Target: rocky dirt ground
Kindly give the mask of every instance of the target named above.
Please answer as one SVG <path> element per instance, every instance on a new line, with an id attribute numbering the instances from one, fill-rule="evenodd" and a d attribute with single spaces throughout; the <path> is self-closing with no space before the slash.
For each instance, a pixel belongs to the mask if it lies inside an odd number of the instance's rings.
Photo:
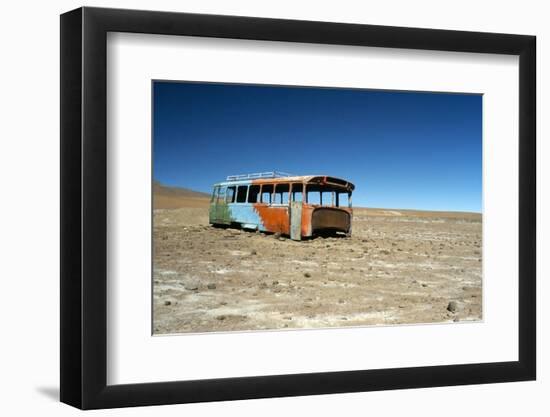
<path id="1" fill-rule="evenodd" d="M 354 209 L 353 237 L 320 237 L 299 242 L 273 235 L 208 226 L 207 209 L 195 207 L 172 209 L 154 209 L 154 226 L 153 320 L 154 334 L 296 328 L 314 328 L 465 321 L 482 320 L 482 231 L 480 214 L 422 212 L 397 210 Z"/>

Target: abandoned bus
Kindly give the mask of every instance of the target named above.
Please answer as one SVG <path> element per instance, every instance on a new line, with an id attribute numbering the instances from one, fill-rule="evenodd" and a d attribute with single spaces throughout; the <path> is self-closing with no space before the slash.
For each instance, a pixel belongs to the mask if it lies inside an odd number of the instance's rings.
<path id="1" fill-rule="evenodd" d="M 265 232 L 279 233 L 289 235 L 291 239 L 296 240 L 325 232 L 342 232 L 350 237 L 352 224 L 352 192 L 355 186 L 348 181 L 334 177 L 317 175 L 295 176 L 278 172 L 260 173 L 228 176 L 226 181 L 215 184 L 210 202 L 209 221 L 211 225 L 230 225 Z"/>

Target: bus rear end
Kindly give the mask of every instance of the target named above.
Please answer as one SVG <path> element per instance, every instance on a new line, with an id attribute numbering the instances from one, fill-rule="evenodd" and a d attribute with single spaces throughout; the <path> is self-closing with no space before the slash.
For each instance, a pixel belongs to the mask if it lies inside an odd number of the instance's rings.
<path id="1" fill-rule="evenodd" d="M 351 196 L 352 196 L 353 185 L 344 181 L 335 179 L 328 177 L 321 177 L 323 179 L 306 184 L 306 194 L 303 206 L 302 229 L 302 236 L 308 236 L 319 235 L 331 233 L 333 234 L 340 233 L 350 236 L 352 229 L 352 219 L 353 213 Z"/>

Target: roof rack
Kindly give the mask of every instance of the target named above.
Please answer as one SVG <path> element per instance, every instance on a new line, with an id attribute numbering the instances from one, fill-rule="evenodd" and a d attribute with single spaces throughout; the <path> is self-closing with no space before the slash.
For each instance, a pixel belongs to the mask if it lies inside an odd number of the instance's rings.
<path id="1" fill-rule="evenodd" d="M 233 175 L 227 176 L 227 181 L 233 181 L 246 180 L 266 178 L 271 178 L 288 177 L 293 175 L 291 174 L 279 171 L 271 171 L 269 172 L 265 172 L 245 174 Z"/>

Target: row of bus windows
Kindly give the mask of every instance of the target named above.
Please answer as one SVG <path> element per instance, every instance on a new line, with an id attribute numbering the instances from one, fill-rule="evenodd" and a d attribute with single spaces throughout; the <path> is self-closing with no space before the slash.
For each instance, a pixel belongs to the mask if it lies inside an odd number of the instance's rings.
<path id="1" fill-rule="evenodd" d="M 221 186 L 215 187 L 211 202 L 216 201 L 217 204 L 224 203 L 259 203 L 281 205 L 286 205 L 291 201 L 300 202 L 304 201 L 304 184 L 295 184 L 277 184 L 276 185 L 268 184 L 259 185 Z M 351 207 L 351 201 L 349 192 L 316 185 L 306 185 L 305 201 L 309 204 L 316 205 L 344 207 Z"/>

